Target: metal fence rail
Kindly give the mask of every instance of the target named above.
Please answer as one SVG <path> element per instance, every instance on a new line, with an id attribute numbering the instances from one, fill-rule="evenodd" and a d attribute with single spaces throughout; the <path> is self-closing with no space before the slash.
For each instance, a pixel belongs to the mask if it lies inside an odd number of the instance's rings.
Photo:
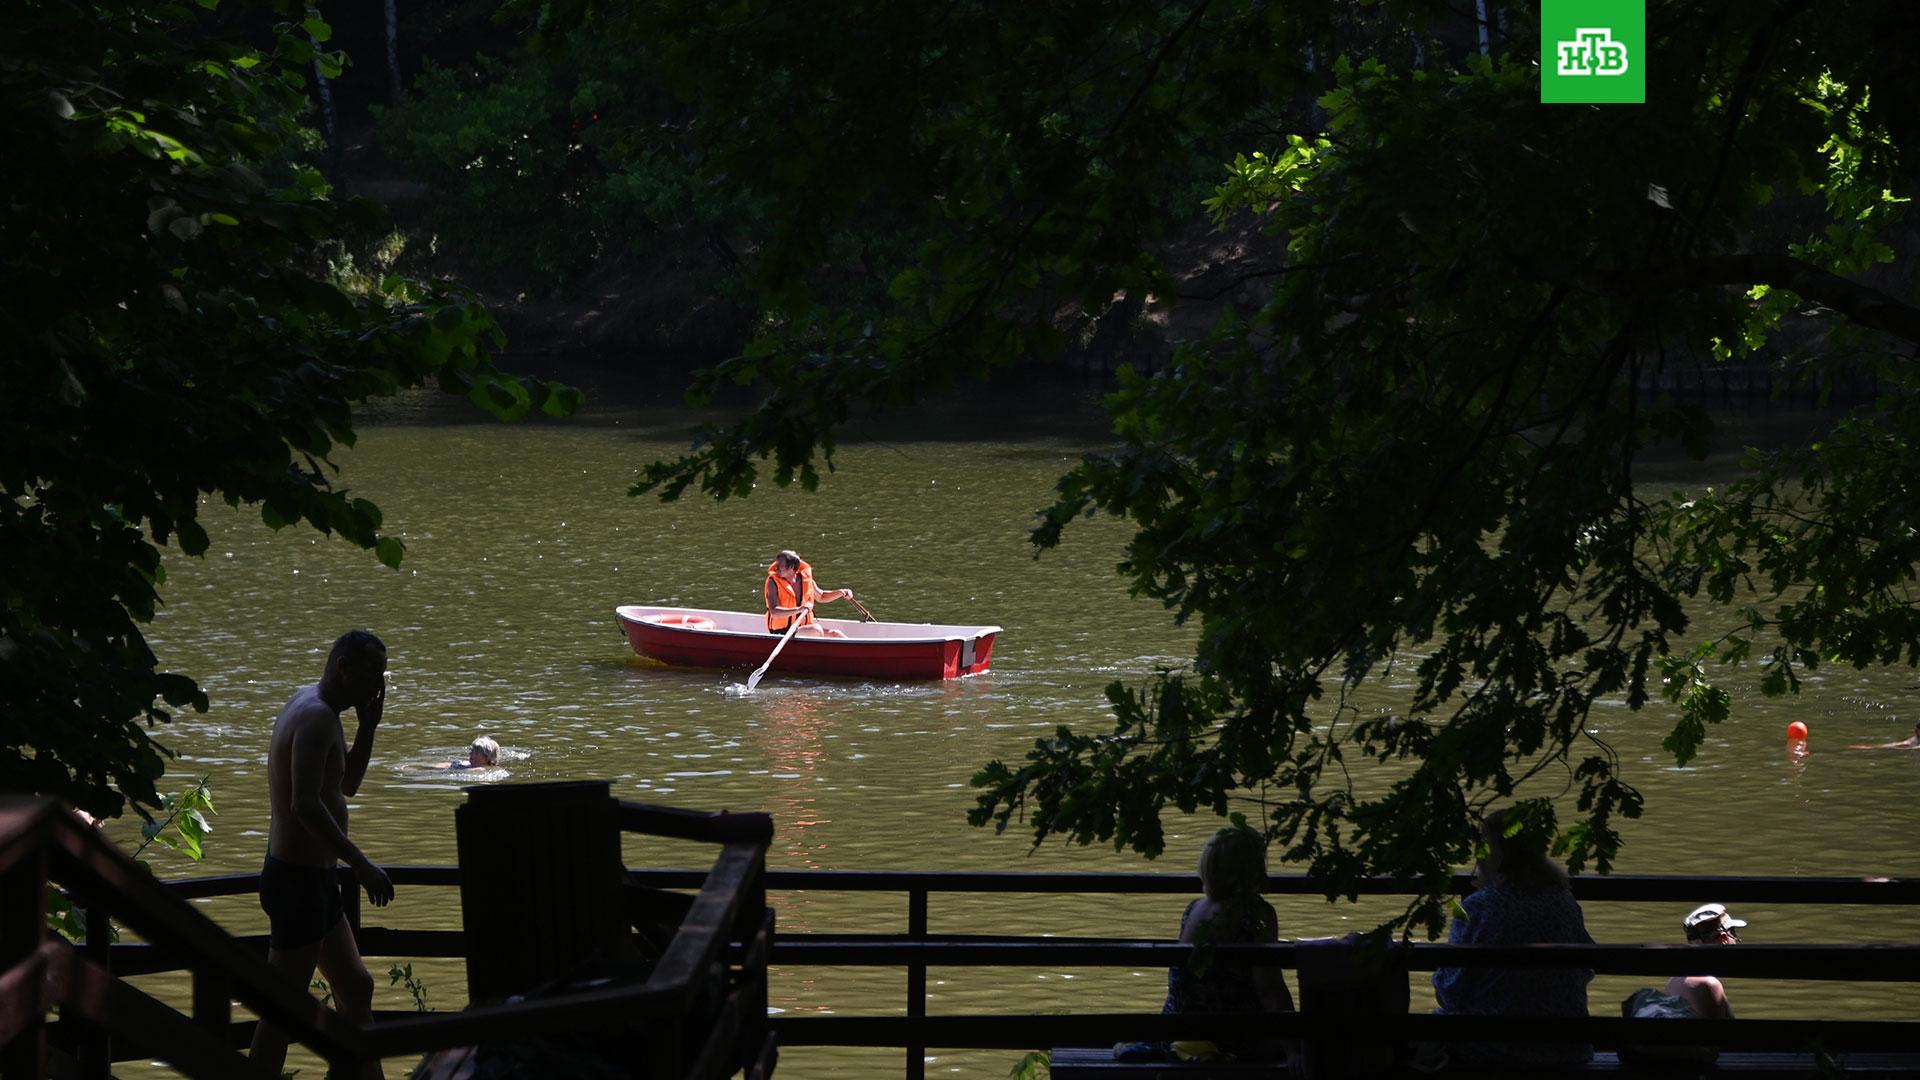
<path id="1" fill-rule="evenodd" d="M 905 1016 L 774 1017 L 770 1023 L 783 1045 L 903 1047 L 905 1076 L 919 1080 L 927 1047 L 1022 1049 L 1186 1034 L 1229 1033 L 1246 1018 L 1128 1014 L 927 1016 L 926 973 L 930 967 L 1164 967 L 1184 960 L 1194 947 L 1153 939 L 932 934 L 928 923 L 936 894 L 1001 895 L 1016 903 L 1021 895 L 1199 894 L 1199 877 L 1191 873 L 1084 872 L 809 871 L 768 869 L 762 877 L 768 891 L 890 893 L 902 897 L 907 927 L 903 934 L 808 934 L 775 936 L 766 962 L 783 966 L 896 967 L 906 971 Z M 1574 896 L 1588 902 L 1685 902 L 1708 895 L 1730 903 L 1920 905 L 1920 880 L 1867 877 L 1774 878 L 1742 876 L 1612 875 L 1574 877 Z M 1873 982 L 1920 982 L 1920 945 L 1748 945 L 1714 952 L 1714 969 L 1722 975 Z M 1424 972 L 1445 966 L 1578 966 L 1606 974 L 1663 975 L 1688 967 L 1689 945 L 1548 945 L 1505 947 L 1414 943 L 1406 947 L 1405 969 Z M 1676 1032 L 1604 1016 L 1514 1027 L 1484 1018 L 1404 1016 L 1366 1018 L 1366 1038 L 1466 1039 L 1492 1024 L 1503 1041 L 1580 1040 L 1645 1043 L 1699 1041 L 1705 1029 Z M 1865 1051 L 1920 1047 L 1920 1024 L 1888 1021 L 1748 1021 L 1710 1037 L 1729 1049 L 1798 1049 L 1817 1039 L 1819 1045 Z M 456 957 L 465 955 L 464 934 L 448 931 L 361 926 L 360 945 L 369 956 Z M 245 894 L 256 889 L 254 874 L 171 881 L 166 887 L 185 899 Z M 630 869 L 631 882 L 650 889 L 699 889 L 709 878 L 705 869 Z M 177 964 L 152 946 L 126 945 L 113 948 L 115 972 L 172 970 Z M 456 867 L 402 866 L 387 868 L 396 885 L 458 887 L 462 877 Z M 1273 1034 L 1340 1032 L 1340 1019 L 1271 1017 Z M 1295 967 L 1296 945 L 1215 947 L 1220 954 L 1257 953 L 1286 969 Z M 1305 875 L 1272 875 L 1268 892 L 1279 895 L 1324 895 Z M 1406 883 L 1374 878 L 1359 885 L 1362 895 L 1405 895 Z M 1456 894 L 1471 891 L 1472 877 L 1461 873 L 1450 882 Z"/>

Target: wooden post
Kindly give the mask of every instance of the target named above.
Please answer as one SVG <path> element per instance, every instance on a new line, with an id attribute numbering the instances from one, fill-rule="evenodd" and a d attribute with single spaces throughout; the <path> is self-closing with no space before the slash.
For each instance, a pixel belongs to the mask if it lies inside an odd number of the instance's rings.
<path id="1" fill-rule="evenodd" d="M 1396 942 L 1369 941 L 1354 933 L 1338 939 L 1302 939 L 1295 942 L 1301 1013 L 1313 1016 L 1319 1037 L 1304 1040 L 1302 1071 L 1309 1080 L 1384 1075 L 1392 1070 L 1399 1049 L 1393 1042 L 1357 1037 L 1369 1018 L 1406 1015 L 1410 1003 L 1405 946 Z"/>
<path id="2" fill-rule="evenodd" d="M 908 965 L 907 1008 L 909 1017 L 923 1019 L 927 1016 L 926 993 L 926 966 L 923 960 L 916 959 Z M 909 891 L 909 916 L 908 937 L 915 941 L 926 941 L 928 934 L 928 891 L 923 887 L 915 887 Z M 918 1039 L 917 1035 L 910 1037 L 907 1049 L 905 1080 L 923 1080 L 925 1073 L 925 1046 L 917 1045 Z"/>
<path id="3" fill-rule="evenodd" d="M 231 989 L 228 979 L 222 974 L 208 970 L 195 970 L 192 974 L 192 1005 L 194 1021 L 219 1036 L 224 1044 L 232 1019 Z"/>
<path id="4" fill-rule="evenodd" d="M 525 992 L 575 969 L 590 957 L 622 957 L 630 940 L 623 893 L 618 808 L 605 781 L 580 781 L 467 788 L 468 802 L 455 810 L 470 1001 L 481 1003 Z"/>
<path id="5" fill-rule="evenodd" d="M 766 904 L 765 857 L 763 852 L 755 861 L 752 881 L 735 923 L 735 937 L 744 945 L 741 977 L 745 990 L 747 1015 L 743 1019 L 739 1066 L 751 1076 L 764 1048 L 769 1030 L 767 1013 L 768 997 L 767 961 L 770 954 L 775 924 L 773 914 Z"/>
<path id="6" fill-rule="evenodd" d="M 47 853 L 43 841 L 29 850 L 21 852 L 11 865 L 0 871 L 0 926 L 0 974 L 34 957 L 46 936 L 45 892 L 47 885 Z M 45 1075 L 45 1014 L 30 1019 L 16 1037 L 0 1050 L 0 1076 L 10 1080 L 36 1080 Z"/>
<path id="7" fill-rule="evenodd" d="M 79 1076 L 84 1080 L 110 1080 L 112 1065 L 112 1039 L 109 1030 L 103 1026 L 87 1023 L 83 1030 L 77 1057 Z M 112 931 L 110 917 L 105 907 L 93 906 L 85 909 L 86 934 L 81 952 L 86 959 L 106 971 L 111 972 L 111 951 Z M 75 1017 L 77 1023 L 84 1023 Z"/>

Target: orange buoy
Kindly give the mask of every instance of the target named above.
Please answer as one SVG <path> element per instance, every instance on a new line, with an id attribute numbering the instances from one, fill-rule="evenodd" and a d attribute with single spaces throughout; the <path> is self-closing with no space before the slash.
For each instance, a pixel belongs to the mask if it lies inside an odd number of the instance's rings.
<path id="1" fill-rule="evenodd" d="M 1789 723 L 1786 734 L 1789 741 L 1805 741 L 1808 737 L 1808 729 L 1805 723 L 1798 721 Z"/>

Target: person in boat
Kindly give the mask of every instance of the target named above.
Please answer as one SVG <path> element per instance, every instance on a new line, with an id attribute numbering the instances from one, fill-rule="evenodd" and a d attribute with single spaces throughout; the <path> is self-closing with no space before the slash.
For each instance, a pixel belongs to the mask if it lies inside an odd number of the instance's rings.
<path id="1" fill-rule="evenodd" d="M 796 635 L 844 637 L 839 631 L 819 626 L 813 614 L 814 605 L 844 599 L 852 601 L 854 593 L 849 588 L 821 590 L 815 582 L 811 566 L 790 549 L 779 553 L 768 569 L 764 592 L 768 632 L 785 635 L 796 618 L 801 622 Z"/>
<path id="2" fill-rule="evenodd" d="M 496 740 L 487 736 L 480 736 L 471 743 L 465 760 L 452 760 L 432 766 L 437 769 L 449 769 L 454 770 L 488 768 L 497 764 L 500 749 Z"/>
<path id="3" fill-rule="evenodd" d="M 1916 721 L 1914 727 L 1914 734 L 1906 739 L 1884 744 L 1865 744 L 1850 746 L 1849 749 L 1920 749 L 1920 721 Z"/>
<path id="4" fill-rule="evenodd" d="M 336 863 L 345 861 L 374 906 L 385 906 L 395 895 L 388 875 L 348 837 L 348 798 L 356 794 L 366 774 L 377 727 L 383 717 L 387 653 L 383 641 L 367 630 L 352 630 L 335 640 L 319 683 L 297 690 L 273 723 L 268 756 L 270 814 L 268 850 L 259 883 L 260 903 L 269 920 L 268 964 L 305 991 L 317 966 L 330 985 L 339 1014 L 359 1024 L 370 1023 L 373 982 L 346 921 Z M 250 1054 L 257 1071 L 273 1076 L 280 1074 L 288 1048 L 288 1033 L 263 1020 L 255 1028 Z M 357 727 L 351 746 L 347 746 L 340 714 L 350 706 L 356 711 Z M 377 1062 L 368 1075 L 380 1076 Z"/>

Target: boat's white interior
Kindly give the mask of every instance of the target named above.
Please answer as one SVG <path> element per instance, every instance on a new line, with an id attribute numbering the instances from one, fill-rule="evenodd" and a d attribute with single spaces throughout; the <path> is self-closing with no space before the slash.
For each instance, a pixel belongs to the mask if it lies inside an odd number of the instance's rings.
<path id="1" fill-rule="evenodd" d="M 873 622 L 820 617 L 818 621 L 820 625 L 838 630 L 847 635 L 846 639 L 826 638 L 817 640 L 876 641 L 933 641 L 974 638 L 1002 630 L 998 625 L 954 625 L 915 623 Z M 765 614 L 721 610 L 632 605 L 623 605 L 616 609 L 619 617 L 642 622 L 650 616 L 697 616 L 713 620 L 714 627 L 703 632 L 767 634 Z"/>

